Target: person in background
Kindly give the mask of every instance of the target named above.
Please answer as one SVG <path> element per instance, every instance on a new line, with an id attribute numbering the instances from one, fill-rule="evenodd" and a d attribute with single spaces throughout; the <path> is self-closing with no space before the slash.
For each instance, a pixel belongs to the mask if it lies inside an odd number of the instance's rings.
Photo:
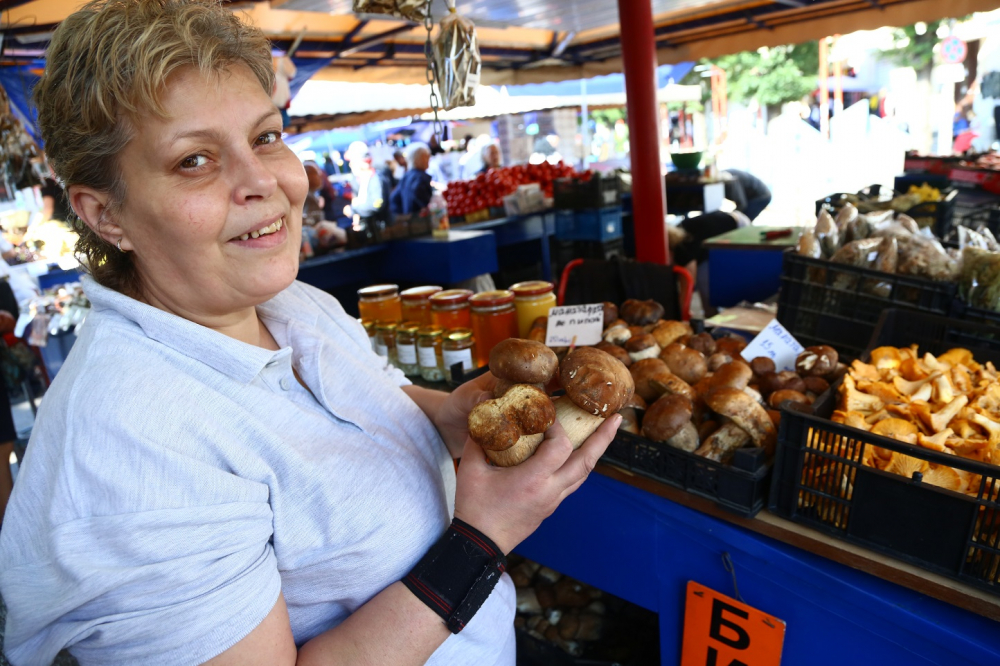
<path id="1" fill-rule="evenodd" d="M 69 224 L 70 215 L 71 211 L 66 200 L 65 194 L 62 187 L 54 180 L 50 178 L 45 178 L 40 188 L 42 203 L 42 221 L 55 220 L 61 221 Z"/>
<path id="2" fill-rule="evenodd" d="M 493 143 L 487 143 L 481 150 L 482 166 L 477 173 L 484 173 L 488 171 L 492 168 L 499 168 L 501 165 L 501 154 L 498 146 Z"/>
<path id="3" fill-rule="evenodd" d="M 432 179 L 427 172 L 430 162 L 431 152 L 427 145 L 422 143 L 413 143 L 408 146 L 406 152 L 406 159 L 410 167 L 404 175 L 402 180 L 392 193 L 390 201 L 390 209 L 394 215 L 417 214 L 427 208 L 433 194 Z"/>
<path id="4" fill-rule="evenodd" d="M 403 150 L 396 150 L 393 154 L 393 158 L 397 165 L 394 171 L 397 181 L 401 179 L 408 167 L 407 160 Z"/>
<path id="5" fill-rule="evenodd" d="M 723 172 L 729 177 L 724 177 L 725 197 L 736 204 L 736 210 L 744 214 L 752 223 L 771 201 L 771 191 L 763 181 L 747 172 L 735 169 L 728 169 Z"/>
<path id="6" fill-rule="evenodd" d="M 303 209 L 303 237 L 308 240 L 310 245 L 314 251 L 332 248 L 346 243 L 346 232 L 338 226 L 335 219 L 326 218 L 325 204 L 325 197 L 332 192 L 329 181 L 324 172 L 315 162 L 309 161 L 304 164 L 308 182 L 308 191 Z"/>
<path id="7" fill-rule="evenodd" d="M 13 479 L 10 466 L 10 457 L 14 450 L 14 446 L 17 435 L 6 381 L 0 376 L 0 526 L 2 523 L 8 501 L 13 488 Z M 0 279 L 0 336 L 4 336 L 14 331 L 19 312 L 19 306 L 11 286 L 6 279 Z M 7 344 L 0 339 L 0 345 Z"/>
<path id="8" fill-rule="evenodd" d="M 354 195 L 351 204 L 352 214 L 358 215 L 363 218 L 376 217 L 383 213 L 387 203 L 382 180 L 379 175 L 373 167 L 369 150 L 365 143 L 359 141 L 351 144 L 345 154 L 351 171 L 355 179 Z"/>

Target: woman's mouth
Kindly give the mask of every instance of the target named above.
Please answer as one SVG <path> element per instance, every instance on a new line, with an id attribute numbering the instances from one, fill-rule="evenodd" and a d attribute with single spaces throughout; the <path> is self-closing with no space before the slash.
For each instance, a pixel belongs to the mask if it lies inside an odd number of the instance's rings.
<path id="1" fill-rule="evenodd" d="M 243 235 L 238 237 L 234 240 L 246 241 L 252 238 L 254 239 L 274 233 L 282 229 L 284 222 L 284 218 L 279 218 L 277 221 L 265 227 Z"/>

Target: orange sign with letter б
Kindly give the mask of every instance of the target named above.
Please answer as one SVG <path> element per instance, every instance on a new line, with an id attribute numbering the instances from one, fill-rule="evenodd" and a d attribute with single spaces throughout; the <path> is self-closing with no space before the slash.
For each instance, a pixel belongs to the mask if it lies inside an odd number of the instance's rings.
<path id="1" fill-rule="evenodd" d="M 687 587 L 681 666 L 780 666 L 786 624 L 778 619 L 690 580 Z"/>

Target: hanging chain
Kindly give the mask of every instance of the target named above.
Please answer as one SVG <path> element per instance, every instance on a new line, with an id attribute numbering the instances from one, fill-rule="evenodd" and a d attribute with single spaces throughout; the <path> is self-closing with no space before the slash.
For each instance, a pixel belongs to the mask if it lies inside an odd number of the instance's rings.
<path id="1" fill-rule="evenodd" d="M 433 49 L 431 35 L 433 28 L 433 23 L 431 11 L 432 0 L 427 0 L 424 24 L 427 34 L 425 45 L 426 67 L 426 79 L 430 88 L 430 105 L 434 114 L 433 127 L 433 133 L 437 137 L 439 145 L 443 137 L 443 128 L 438 115 L 440 107 L 440 99 L 434 86 L 440 87 L 436 64 L 433 55 Z"/>

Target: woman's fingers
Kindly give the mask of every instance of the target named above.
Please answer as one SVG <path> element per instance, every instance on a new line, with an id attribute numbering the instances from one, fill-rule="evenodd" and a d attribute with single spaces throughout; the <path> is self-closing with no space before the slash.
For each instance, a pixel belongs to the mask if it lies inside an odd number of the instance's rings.
<path id="1" fill-rule="evenodd" d="M 567 495 L 578 487 L 588 476 L 614 438 L 621 420 L 620 414 L 615 414 L 604 421 L 598 428 L 568 459 L 555 474 L 556 478 L 568 488 L 572 488 Z"/>

